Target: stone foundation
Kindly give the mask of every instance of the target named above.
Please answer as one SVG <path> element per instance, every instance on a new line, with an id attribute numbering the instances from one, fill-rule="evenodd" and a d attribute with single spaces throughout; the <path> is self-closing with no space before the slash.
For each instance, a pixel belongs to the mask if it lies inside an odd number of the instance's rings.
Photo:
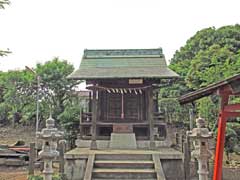
<path id="1" fill-rule="evenodd" d="M 182 161 L 182 157 L 183 157 L 181 153 L 171 148 L 162 148 L 155 150 L 138 150 L 140 149 L 132 150 L 118 150 L 114 149 L 98 150 L 91 150 L 88 148 L 75 148 L 65 154 L 65 173 L 68 180 L 83 180 L 86 170 L 87 163 L 89 155 L 95 154 L 96 158 L 100 156 L 104 159 L 112 160 L 121 158 L 134 159 L 138 160 L 139 158 L 138 156 L 144 157 L 146 160 L 154 154 L 158 154 L 163 170 L 163 171 L 167 180 L 175 180 L 184 179 L 183 165 Z"/>

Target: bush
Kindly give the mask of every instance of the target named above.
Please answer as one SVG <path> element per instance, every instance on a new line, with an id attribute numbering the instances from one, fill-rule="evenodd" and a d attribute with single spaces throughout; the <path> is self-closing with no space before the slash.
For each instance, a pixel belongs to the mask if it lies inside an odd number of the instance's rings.
<path id="1" fill-rule="evenodd" d="M 43 180 L 43 177 L 39 175 L 32 175 L 28 177 L 28 180 Z"/>
<path id="2" fill-rule="evenodd" d="M 43 180 L 43 176 L 39 175 L 31 175 L 33 176 L 29 176 L 28 179 L 29 180 Z M 52 180 L 62 180 L 62 179 L 58 174 L 54 174 L 56 175 L 53 175 Z"/>

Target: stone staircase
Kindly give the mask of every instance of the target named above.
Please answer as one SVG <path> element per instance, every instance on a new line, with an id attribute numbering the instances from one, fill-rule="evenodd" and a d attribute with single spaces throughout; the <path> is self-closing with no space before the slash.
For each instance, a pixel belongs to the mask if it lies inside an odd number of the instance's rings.
<path id="1" fill-rule="evenodd" d="M 165 180 L 164 176 L 164 175 L 159 174 L 159 165 L 157 165 L 156 158 L 151 154 L 97 154 L 90 157 L 88 161 L 87 170 L 85 174 L 84 180 L 126 180 L 160 180 Z M 159 162 L 160 164 L 160 159 Z M 161 163 L 160 166 L 161 168 Z"/>

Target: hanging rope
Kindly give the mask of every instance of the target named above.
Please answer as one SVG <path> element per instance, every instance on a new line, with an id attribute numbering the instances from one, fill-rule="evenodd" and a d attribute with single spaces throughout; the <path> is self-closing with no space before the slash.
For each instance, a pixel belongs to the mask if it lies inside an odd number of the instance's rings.
<path id="1" fill-rule="evenodd" d="M 120 95 L 122 96 L 121 99 L 121 119 L 124 119 L 124 94 Z"/>
<path id="2" fill-rule="evenodd" d="M 116 88 L 110 87 L 96 86 L 92 86 L 90 87 L 86 87 L 89 89 L 97 88 L 98 89 L 107 91 L 109 93 L 118 93 L 122 94 L 133 93 L 137 95 L 137 94 L 141 94 L 144 92 L 142 91 L 152 86 L 134 87 L 136 88 Z"/>

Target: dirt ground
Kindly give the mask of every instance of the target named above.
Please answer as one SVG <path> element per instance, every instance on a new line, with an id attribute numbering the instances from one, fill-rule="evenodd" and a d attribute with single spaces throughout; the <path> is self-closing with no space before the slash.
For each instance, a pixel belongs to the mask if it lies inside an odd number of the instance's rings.
<path id="1" fill-rule="evenodd" d="M 26 168 L 8 168 L 0 167 L 0 180 L 27 180 L 27 176 L 28 172 Z"/>

